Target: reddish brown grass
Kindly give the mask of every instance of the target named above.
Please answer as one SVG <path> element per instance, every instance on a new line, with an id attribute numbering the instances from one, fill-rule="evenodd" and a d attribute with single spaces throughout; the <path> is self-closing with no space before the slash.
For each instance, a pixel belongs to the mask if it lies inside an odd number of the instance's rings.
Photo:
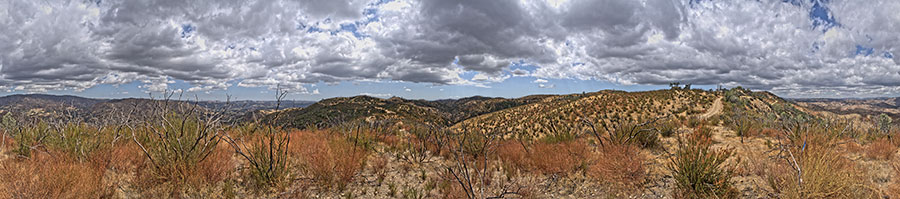
<path id="1" fill-rule="evenodd" d="M 595 162 L 588 167 L 587 172 L 588 176 L 602 181 L 611 185 L 616 192 L 625 193 L 629 193 L 639 189 L 647 181 L 647 172 L 644 164 L 647 159 L 640 152 L 640 148 L 632 145 L 607 145 L 600 148 L 600 152 L 596 156 Z"/>
<path id="2" fill-rule="evenodd" d="M 202 179 L 204 183 L 213 184 L 223 181 L 233 172 L 235 165 L 233 158 L 234 151 L 224 143 L 220 143 L 210 155 L 204 160 L 200 162 L 197 167 L 197 175 Z"/>
<path id="3" fill-rule="evenodd" d="M 526 171 L 531 169 L 531 164 L 529 155 L 521 143 L 513 141 L 505 141 L 498 144 L 498 148 L 497 153 L 498 157 L 502 160 L 502 166 L 506 168 L 505 170 L 510 171 L 510 172 L 515 170 Z"/>
<path id="4" fill-rule="evenodd" d="M 769 128 L 764 128 L 757 134 L 760 135 L 768 137 L 774 137 L 778 135 L 782 134 L 780 130 Z"/>
<path id="5" fill-rule="evenodd" d="M 0 198 L 94 198 L 109 197 L 111 190 L 102 183 L 103 169 L 95 167 L 91 164 L 86 162 L 79 162 L 66 157 L 60 153 L 53 157 L 37 152 L 31 159 L 17 160 L 8 160 L 0 163 Z"/>
<path id="6" fill-rule="evenodd" d="M 204 159 L 198 162 L 194 165 L 183 164 L 177 165 L 160 165 L 161 169 L 144 169 L 143 167 L 149 168 L 153 167 L 152 163 L 145 159 L 146 163 L 137 169 L 136 175 L 138 179 L 134 182 L 137 187 L 146 191 L 163 191 L 157 189 L 162 188 L 169 193 L 154 193 L 157 194 L 171 194 L 167 197 L 176 197 L 184 191 L 189 191 L 193 189 L 214 186 L 225 179 L 234 170 L 235 166 L 232 156 L 233 152 L 225 143 L 219 143 L 213 151 Z M 142 157 L 147 158 L 142 153 Z"/>
<path id="7" fill-rule="evenodd" d="M 529 158 L 536 169 L 537 170 L 544 174 L 569 174 L 585 167 L 586 163 L 590 156 L 590 150 L 588 145 L 582 141 L 578 140 L 570 141 L 550 144 L 546 143 L 539 143 L 534 145 L 532 153 Z"/>
<path id="8" fill-rule="evenodd" d="M 497 154 L 507 168 L 511 168 L 528 171 L 534 171 L 543 174 L 558 174 L 567 175 L 579 170 L 584 169 L 591 155 L 589 146 L 581 140 L 575 140 L 556 143 L 549 143 L 539 142 L 531 145 L 528 152 L 520 143 L 514 142 L 505 142 L 499 145 Z"/>
<path id="9" fill-rule="evenodd" d="M 147 158 L 136 143 L 130 142 L 116 145 L 115 146 L 95 151 L 92 157 L 92 161 L 100 167 L 110 169 L 114 171 L 125 172 L 131 172 L 144 168 Z"/>
<path id="10" fill-rule="evenodd" d="M 309 174 L 317 184 L 325 188 L 335 188 L 342 190 L 346 187 L 361 170 L 365 164 L 367 152 L 364 148 L 355 146 L 344 138 L 323 131 L 313 132 L 301 131 L 292 133 L 292 142 L 288 150 L 290 155 L 298 159 L 302 168 L 308 176 Z"/>
<path id="11" fill-rule="evenodd" d="M 0 132 L 0 145 L 0 151 L 4 151 L 9 148 L 16 145 L 16 144 L 15 140 L 7 135 L 6 133 Z"/>
<path id="12" fill-rule="evenodd" d="M 868 145 L 865 150 L 865 156 L 872 159 L 883 160 L 890 160 L 893 156 L 898 147 L 893 144 L 886 138 L 881 138 L 883 139 L 878 139 L 869 144 Z"/>

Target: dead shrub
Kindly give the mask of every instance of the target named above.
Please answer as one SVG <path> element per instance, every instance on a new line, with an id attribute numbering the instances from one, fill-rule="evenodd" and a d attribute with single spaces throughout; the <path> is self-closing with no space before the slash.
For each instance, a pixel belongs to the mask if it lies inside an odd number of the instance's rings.
<path id="1" fill-rule="evenodd" d="M 461 184 L 457 182 L 453 174 L 448 171 L 440 172 L 440 180 L 437 186 L 438 189 L 441 194 L 441 198 L 448 199 L 468 198 L 468 195 L 463 188 Z"/>
<path id="2" fill-rule="evenodd" d="M 865 152 L 866 157 L 873 159 L 882 160 L 890 160 L 893 156 L 896 150 L 897 150 L 897 146 L 893 145 L 889 140 L 885 138 L 881 138 L 876 140 L 872 142 L 866 147 Z"/>
<path id="3" fill-rule="evenodd" d="M 369 162 L 373 172 L 376 176 L 376 181 L 377 181 L 379 185 L 383 182 L 385 178 L 387 173 L 387 169 L 388 159 L 384 157 L 377 155 L 373 155 Z"/>
<path id="4" fill-rule="evenodd" d="M 611 185 L 615 192 L 622 194 L 629 194 L 640 189 L 647 179 L 648 174 L 644 165 L 646 158 L 640 152 L 640 148 L 632 145 L 607 145 L 601 147 L 599 152 L 595 157 L 594 163 L 588 166 L 587 171 L 587 175 L 595 179 L 600 180 L 605 183 Z"/>
<path id="5" fill-rule="evenodd" d="M 60 154 L 54 157 L 40 153 L 35 153 L 31 159 L 10 160 L 0 163 L 0 198 L 98 198 L 109 197 L 112 189 L 102 183 L 103 169 L 95 167 L 89 163 L 77 161 Z"/>
<path id="6" fill-rule="evenodd" d="M 303 132 L 294 132 L 291 139 L 296 141 L 289 146 L 289 154 L 297 158 L 306 175 L 310 175 L 316 183 L 324 188 L 335 188 L 343 191 L 346 187 L 361 170 L 365 164 L 367 153 L 365 149 L 355 146 L 350 142 L 343 138 L 323 131 L 313 132 L 301 131 Z"/>
<path id="7" fill-rule="evenodd" d="M 248 124 L 234 129 L 236 130 L 224 136 L 227 143 L 232 146 L 235 153 L 246 162 L 242 173 L 248 181 L 253 184 L 254 191 L 268 191 L 268 188 L 274 188 L 278 189 L 283 188 L 286 184 L 288 176 L 291 172 L 290 160 L 288 153 L 288 149 L 290 145 L 290 137 L 289 132 L 283 131 L 279 128 L 263 125 Z M 238 138 L 232 139 L 232 134 Z"/>

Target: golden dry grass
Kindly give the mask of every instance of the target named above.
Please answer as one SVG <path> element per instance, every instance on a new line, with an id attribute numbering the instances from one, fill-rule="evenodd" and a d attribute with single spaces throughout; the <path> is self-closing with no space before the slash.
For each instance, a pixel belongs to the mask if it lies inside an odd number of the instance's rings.
<path id="1" fill-rule="evenodd" d="M 769 161 L 766 177 L 770 187 L 777 193 L 779 198 L 795 198 L 799 199 L 814 198 L 869 198 L 874 197 L 875 193 L 871 186 L 864 181 L 864 173 L 858 169 L 856 164 L 847 158 L 836 149 L 835 141 L 819 133 L 808 133 L 800 143 L 805 143 L 805 147 L 801 145 L 789 148 L 795 158 L 790 158 L 786 153 L 784 158 L 773 160 L 750 160 L 754 161 Z M 798 171 L 795 166 L 799 166 L 800 171 Z"/>

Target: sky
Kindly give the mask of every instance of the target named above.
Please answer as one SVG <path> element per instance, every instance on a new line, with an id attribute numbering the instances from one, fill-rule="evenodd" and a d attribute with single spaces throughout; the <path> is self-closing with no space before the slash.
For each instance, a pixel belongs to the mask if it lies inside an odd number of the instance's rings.
<path id="1" fill-rule="evenodd" d="M 670 82 L 689 83 L 703 89 L 740 86 L 792 98 L 900 97 L 900 31 L 900 0 L 851 1 L 847 0 L 390 0 L 142 0 L 7 0 L 0 3 L 0 78 L 0 95 L 31 93 L 64 94 L 98 98 L 146 97 L 165 91 L 179 91 L 205 99 L 273 100 L 276 88 L 289 91 L 289 99 L 312 100 L 341 96 L 368 95 L 378 97 L 396 96 L 415 99 L 442 99 L 474 96 L 517 97 L 534 94 L 561 94 L 610 89 L 635 91 L 667 88 Z"/>

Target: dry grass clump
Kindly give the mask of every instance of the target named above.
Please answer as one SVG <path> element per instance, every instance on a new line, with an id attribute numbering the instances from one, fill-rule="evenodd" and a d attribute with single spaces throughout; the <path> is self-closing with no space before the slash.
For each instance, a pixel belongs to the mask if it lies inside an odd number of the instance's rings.
<path id="1" fill-rule="evenodd" d="M 497 155 L 502 161 L 505 167 L 509 170 L 516 169 L 526 171 L 531 171 L 546 175 L 568 175 L 585 168 L 592 155 L 590 148 L 583 140 L 570 140 L 556 143 L 538 142 L 534 143 L 526 150 L 525 146 L 517 142 L 507 141 L 498 145 Z"/>
<path id="2" fill-rule="evenodd" d="M 52 156 L 41 153 L 36 153 L 29 159 L 8 160 L 0 163 L 0 198 L 98 198 L 109 197 L 112 189 L 102 183 L 103 169 L 96 167 L 89 163 L 77 161 L 60 154 Z"/>
<path id="3" fill-rule="evenodd" d="M 228 178 L 229 175 L 234 171 L 235 167 L 232 150 L 224 144 L 219 143 L 205 160 L 199 162 L 196 171 L 202 182 L 209 184 L 214 184 L 222 181 Z"/>
<path id="4" fill-rule="evenodd" d="M 292 132 L 292 142 L 288 150 L 290 155 L 299 160 L 300 165 L 305 174 L 309 175 L 314 179 L 315 183 L 324 188 L 336 188 L 343 191 L 346 187 L 362 169 L 365 163 L 367 152 L 364 148 L 355 146 L 344 138 L 325 131 L 307 132 L 309 131 Z"/>
<path id="5" fill-rule="evenodd" d="M 15 140 L 4 132 L 0 132 L 0 151 L 4 151 L 16 145 Z"/>
<path id="6" fill-rule="evenodd" d="M 224 146 L 217 146 L 204 158 L 194 157 L 200 160 L 186 161 L 171 161 L 164 163 L 149 164 L 148 169 L 139 169 L 137 174 L 139 180 L 136 182 L 139 187 L 146 189 L 151 189 L 160 185 L 169 185 L 171 189 L 171 194 L 176 194 L 188 188 L 199 188 L 221 182 L 233 170 L 234 166 L 231 156 L 233 153 Z"/>
<path id="7" fill-rule="evenodd" d="M 578 140 L 555 143 L 544 143 L 540 142 L 534 145 L 532 153 L 529 157 L 530 161 L 536 170 L 546 175 L 551 174 L 563 175 L 573 173 L 579 169 L 583 169 L 590 155 L 590 150 L 588 145 L 582 141 Z"/>
<path id="8" fill-rule="evenodd" d="M 866 157 L 873 159 L 882 160 L 890 160 L 893 156 L 898 147 L 891 143 L 891 141 L 886 138 L 882 138 L 876 140 L 872 142 L 866 147 L 865 152 Z"/>
<path id="9" fill-rule="evenodd" d="M 437 187 L 440 193 L 440 198 L 448 199 L 452 199 L 465 198 L 469 197 L 468 193 L 464 189 L 461 184 L 456 181 L 456 179 L 451 172 L 447 171 L 442 171 L 444 172 L 440 172 L 440 180 Z"/>
<path id="10" fill-rule="evenodd" d="M 712 141 L 709 135 L 700 130 L 702 126 L 698 130 L 688 135 L 686 139 L 680 141 L 679 147 L 666 167 L 671 171 L 676 183 L 676 188 L 674 192 L 677 198 L 733 198 L 737 196 L 738 192 L 729 180 L 734 176 L 734 169 L 732 165 L 726 164 L 726 160 L 734 154 L 731 150 L 714 151 L 710 148 Z"/>
<path id="11" fill-rule="evenodd" d="M 641 154 L 639 147 L 631 145 L 608 145 L 600 147 L 600 153 L 596 154 L 594 162 L 587 167 L 587 175 L 610 185 L 617 192 L 624 194 L 632 193 L 640 189 L 647 180 L 647 173 L 645 165 L 646 157 Z"/>
<path id="12" fill-rule="evenodd" d="M 514 171 L 516 170 L 527 171 L 531 169 L 531 160 L 532 156 L 530 156 L 523 143 L 514 141 L 505 141 L 499 143 L 497 147 L 497 155 L 500 160 L 502 165 L 506 171 Z"/>
<path id="13" fill-rule="evenodd" d="M 780 198 L 872 198 L 876 194 L 865 182 L 863 176 L 854 163 L 836 150 L 836 142 L 834 138 L 827 136 L 820 132 L 813 131 L 801 134 L 792 138 L 795 140 L 787 140 L 788 145 L 782 145 L 783 151 L 779 159 L 771 160 L 766 177 L 771 188 L 777 193 Z"/>
<path id="14" fill-rule="evenodd" d="M 145 168 L 147 159 L 137 144 L 130 142 L 120 144 L 95 151 L 92 157 L 92 161 L 100 166 L 114 171 L 125 172 L 130 172 Z"/>
<path id="15" fill-rule="evenodd" d="M 892 180 L 886 191 L 885 191 L 887 195 L 892 196 L 900 196 L 900 178 L 896 177 L 900 175 L 900 161 L 895 161 L 891 162 L 891 164 L 892 169 L 893 167 L 894 176 L 895 176 Z"/>
<path id="16" fill-rule="evenodd" d="M 768 137 L 774 137 L 781 134 L 780 130 L 769 128 L 762 128 L 758 133 L 758 135 L 760 135 Z"/>

